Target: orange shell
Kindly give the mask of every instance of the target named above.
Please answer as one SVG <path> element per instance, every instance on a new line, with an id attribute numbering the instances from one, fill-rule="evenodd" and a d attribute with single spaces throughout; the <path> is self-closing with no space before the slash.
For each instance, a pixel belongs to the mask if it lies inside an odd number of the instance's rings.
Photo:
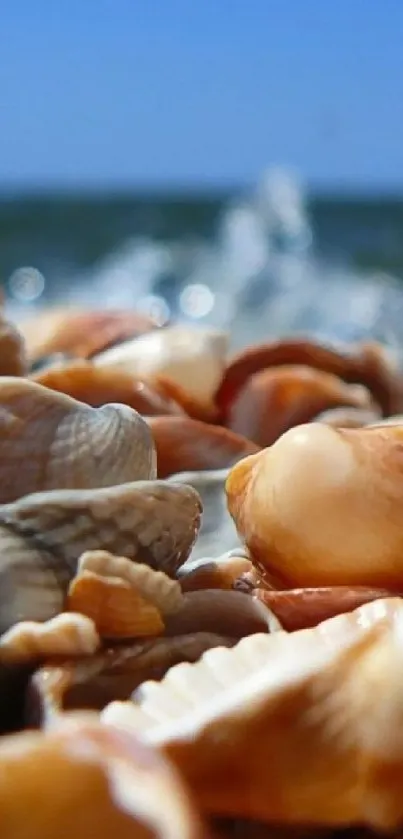
<path id="1" fill-rule="evenodd" d="M 222 427 L 200 422 L 186 417 L 171 417 L 164 416 L 148 418 L 157 451 L 157 466 L 159 478 L 164 478 L 182 471 L 214 470 L 228 467 L 247 455 L 258 451 L 258 447 L 248 440 Z"/>
<path id="2" fill-rule="evenodd" d="M 167 761 L 156 751 L 145 746 L 134 736 L 115 728 L 102 726 L 95 715 L 95 714 L 68 715 L 49 733 L 26 732 L 3 739 L 0 746 L 0 818 L 1 834 L 4 839 L 53 839 L 63 837 L 109 839 L 114 836 L 123 839 L 198 839 L 206 835 L 201 828 L 199 818 L 179 777 Z M 164 807 L 156 805 L 162 800 Z"/>
<path id="3" fill-rule="evenodd" d="M 185 564 L 180 570 L 179 575 L 182 591 L 185 592 L 197 591 L 203 589 L 219 589 L 230 590 L 236 587 L 237 582 L 241 579 L 243 574 L 248 574 L 253 572 L 253 566 L 250 560 L 245 557 L 246 556 L 231 556 L 220 562 L 213 559 L 195 563 L 187 568 Z"/>
<path id="4" fill-rule="evenodd" d="M 370 394 L 361 385 L 348 385 L 336 376 L 305 366 L 285 366 L 270 368 L 252 375 L 231 405 L 227 419 L 227 426 L 232 430 L 246 437 L 262 447 L 270 445 L 287 429 L 312 420 L 320 411 L 337 406 L 350 406 L 358 408 L 369 408 L 371 401 Z"/>
<path id="5" fill-rule="evenodd" d="M 21 323 L 21 329 L 26 341 L 29 357 L 33 360 L 58 352 L 71 354 L 83 358 L 88 358 L 105 349 L 117 342 L 143 334 L 158 325 L 149 317 L 134 311 L 115 310 L 91 311 L 56 309 L 46 311 L 27 322 Z"/>
<path id="6" fill-rule="evenodd" d="M 153 384 L 140 381 L 136 379 L 128 373 L 94 366 L 90 361 L 78 360 L 69 364 L 49 368 L 34 374 L 31 378 L 38 383 L 56 391 L 62 392 L 93 407 L 97 407 L 109 403 L 120 403 L 128 405 L 136 410 L 141 414 L 150 416 L 159 415 L 182 415 L 183 411 L 179 404 L 169 397 L 162 394 Z"/>
<path id="7" fill-rule="evenodd" d="M 213 403 L 205 403 L 198 400 L 191 395 L 180 385 L 168 377 L 159 376 L 154 382 L 154 385 L 164 397 L 172 400 L 181 406 L 184 412 L 191 418 L 208 423 L 214 423 L 219 422 L 220 418 L 219 412 Z"/>
<path id="8" fill-rule="evenodd" d="M 250 376 L 267 368 L 288 365 L 305 365 L 335 375 L 347 382 L 364 384 L 382 408 L 384 414 L 399 413 L 403 405 L 402 377 L 398 370 L 394 370 L 382 347 L 374 342 L 362 344 L 347 353 L 311 340 L 296 338 L 277 340 L 249 347 L 237 353 L 229 363 L 215 397 L 216 404 L 221 412 L 226 416 L 231 404 Z"/>
<path id="9" fill-rule="evenodd" d="M 164 624 L 159 611 L 155 606 L 147 602 L 127 581 L 117 577 L 106 577 L 90 571 L 83 571 L 72 580 L 68 593 L 67 604 L 69 611 L 80 613 L 92 619 L 100 635 L 109 638 L 126 638 L 145 637 L 159 635 L 164 631 Z"/>
<path id="10" fill-rule="evenodd" d="M 389 592 L 384 589 L 373 589 L 365 587 L 335 586 L 322 588 L 308 588 L 284 590 L 274 590 L 258 589 L 254 591 L 255 596 L 271 609 L 285 630 L 292 631 L 313 627 L 320 623 L 337 615 L 350 612 L 363 605 L 377 599 L 388 597 Z"/>

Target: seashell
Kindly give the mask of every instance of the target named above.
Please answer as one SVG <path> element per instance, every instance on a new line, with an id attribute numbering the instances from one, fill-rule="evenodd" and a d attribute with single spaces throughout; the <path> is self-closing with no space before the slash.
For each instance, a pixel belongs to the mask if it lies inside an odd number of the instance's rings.
<path id="1" fill-rule="evenodd" d="M 289 428 L 312 420 L 318 412 L 334 406 L 352 406 L 356 408 L 370 408 L 371 398 L 369 392 L 362 385 L 348 385 L 337 377 L 312 368 L 294 365 L 267 369 L 250 376 L 244 387 L 234 400 L 229 410 L 226 423 L 230 429 L 262 446 L 270 445 Z"/>
<path id="2" fill-rule="evenodd" d="M 344 350 L 303 338 L 286 338 L 246 348 L 232 358 L 228 364 L 226 371 L 216 392 L 215 401 L 218 407 L 225 416 L 234 400 L 251 375 L 268 368 L 292 365 L 303 365 L 332 374 L 347 382 L 363 384 L 373 395 L 375 400 L 381 407 L 385 415 L 403 410 L 402 391 L 402 376 L 390 352 L 384 347 L 374 342 L 361 344 Z"/>
<path id="3" fill-rule="evenodd" d="M 130 374 L 115 370 L 103 369 L 88 361 L 82 360 L 76 360 L 68 364 L 50 367 L 37 373 L 32 377 L 36 382 L 53 390 L 64 393 L 94 407 L 98 407 L 109 402 L 117 402 L 130 406 L 141 414 L 150 416 L 159 415 L 183 415 L 183 409 L 172 399 L 162 394 L 152 385 L 135 379 Z"/>
<path id="4" fill-rule="evenodd" d="M 214 393 L 220 382 L 224 370 L 229 338 L 225 332 L 208 328 L 187 327 L 181 325 L 168 327 L 147 334 L 105 352 L 95 358 L 94 363 L 104 368 L 123 370 L 136 377 L 150 381 L 161 379 L 169 379 L 181 388 L 199 404 L 211 406 Z"/>
<path id="5" fill-rule="evenodd" d="M 62 489 L 80 489 L 109 486 L 141 479 L 153 479 L 156 475 L 156 458 L 151 434 L 145 421 L 131 409 L 122 405 L 109 405 L 96 409 L 24 379 L 5 377 L 0 379 L 0 503 L 13 501 L 22 495 L 43 490 Z"/>
<path id="6" fill-rule="evenodd" d="M 177 575 L 183 592 L 194 591 L 207 588 L 230 590 L 234 588 L 243 574 L 253 571 L 253 565 L 246 555 L 240 551 L 231 551 L 215 559 L 204 558 L 200 560 L 186 562 L 178 571 Z"/>
<path id="7" fill-rule="evenodd" d="M 59 656 L 81 656 L 94 654 L 100 645 L 100 640 L 94 622 L 82 614 L 63 613 L 44 623 L 25 621 L 18 623 L 0 637 L 0 660 L 1 664 L 22 663 Z"/>
<path id="8" fill-rule="evenodd" d="M 30 363 L 29 372 L 31 377 L 39 381 L 37 382 L 42 383 L 37 375 L 42 372 L 54 367 L 63 367 L 74 363 L 78 363 L 74 356 L 64 353 L 56 353 L 58 352 L 48 355 L 39 357 Z"/>
<path id="9" fill-rule="evenodd" d="M 16 327 L 5 318 L 2 312 L 0 312 L 0 376 L 26 376 L 28 369 L 28 365 L 24 340 Z"/>
<path id="10" fill-rule="evenodd" d="M 210 633 L 197 632 L 175 637 L 161 637 L 112 646 L 100 651 L 93 656 L 77 660 L 68 659 L 63 663 L 49 663 L 36 671 L 32 676 L 27 697 L 27 712 L 28 724 L 48 727 L 62 711 L 86 708 L 100 710 L 115 699 L 129 699 L 133 691 L 147 679 L 160 679 L 174 665 L 185 661 L 196 662 L 205 651 L 214 647 L 233 646 L 236 639 Z"/>
<path id="11" fill-rule="evenodd" d="M 128 582 L 144 598 L 155 606 L 163 616 L 168 615 L 178 610 L 183 597 L 180 583 L 176 580 L 171 579 L 161 571 L 156 571 L 146 565 L 136 563 L 124 557 L 118 557 L 105 551 L 96 550 L 83 553 L 78 563 L 78 573 L 89 571 L 100 575 L 117 577 Z"/>
<path id="12" fill-rule="evenodd" d="M 46 621 L 62 611 L 69 583 L 76 572 L 78 559 L 83 552 L 100 548 L 162 570 L 173 576 L 189 555 L 199 527 L 201 508 L 199 496 L 191 487 L 170 485 L 163 482 L 146 481 L 93 490 L 65 490 L 33 494 L 11 504 L 0 506 L 0 549 L 2 557 L 0 568 L 0 635 L 20 620 Z"/>
<path id="13" fill-rule="evenodd" d="M 243 592 L 214 589 L 205 589 L 184 594 L 180 608 L 166 619 L 165 634 L 174 636 L 200 632 L 214 633 L 228 637 L 240 638 L 251 634 L 275 631 L 281 627 L 271 610 L 261 601 Z"/>
<path id="14" fill-rule="evenodd" d="M 116 836 L 122 839 L 201 839 L 206 835 L 186 789 L 172 766 L 155 750 L 148 748 L 134 736 L 100 724 L 96 714 L 69 715 L 45 736 L 38 732 L 26 732 L 3 739 L 0 746 L 0 821 L 3 836 L 9 839 L 53 839 L 58 836 L 86 839 L 90 836 L 105 839 Z M 163 808 L 155 805 L 160 801 L 164 802 Z"/>
<path id="15" fill-rule="evenodd" d="M 202 500 L 203 514 L 200 531 L 197 540 L 189 557 L 192 561 L 228 551 L 237 547 L 241 549 L 241 543 L 233 522 L 228 514 L 225 491 L 225 482 L 230 472 L 229 468 L 216 470 L 195 472 L 185 472 L 174 475 L 167 479 L 166 484 L 190 485 L 198 492 Z"/>
<path id="16" fill-rule="evenodd" d="M 285 631 L 294 631 L 315 626 L 320 623 L 337 615 L 350 612 L 359 607 L 374 600 L 389 597 L 389 592 L 384 589 L 373 589 L 362 586 L 336 586 L 324 588 L 309 588 L 282 590 L 266 590 L 262 588 L 255 590 L 254 594 L 261 601 L 274 613 Z"/>
<path id="17" fill-rule="evenodd" d="M 164 399 L 173 400 L 175 404 L 180 405 L 182 412 L 192 419 L 205 423 L 214 424 L 220 422 L 220 414 L 216 406 L 211 402 L 203 402 L 200 397 L 196 397 L 189 393 L 181 386 L 176 382 L 166 377 L 160 376 L 153 381 L 153 385 Z"/>
<path id="18" fill-rule="evenodd" d="M 228 507 L 240 534 L 250 551 L 252 560 L 278 580 L 280 588 L 333 586 L 342 585 L 379 587 L 399 591 L 403 585 L 403 533 L 401 525 L 401 514 L 403 499 L 403 426 L 354 429 L 336 429 L 320 424 L 310 424 L 290 430 L 271 447 L 245 459 L 233 467 L 226 484 Z"/>
<path id="19" fill-rule="evenodd" d="M 174 763 L 188 783 L 203 812 L 235 818 L 253 818 L 286 825 L 347 827 L 361 824 L 379 830 L 393 830 L 401 825 L 403 814 L 402 786 L 403 762 L 403 691 L 402 600 L 374 601 L 349 614 L 339 616 L 312 629 L 251 636 L 242 640 L 231 650 L 218 649 L 209 651 L 195 665 L 182 664 L 171 669 L 160 683 L 145 683 L 134 697 L 139 704 L 114 702 L 100 715 L 105 724 L 114 724 L 129 732 L 140 731 L 144 741 L 162 750 Z"/>
<path id="20" fill-rule="evenodd" d="M 370 409 L 347 407 L 341 407 L 337 408 L 331 408 L 322 412 L 315 417 L 313 421 L 324 423 L 333 427 L 350 428 L 358 428 L 375 423 L 377 424 L 381 417 L 380 413 L 374 406 Z"/>
<path id="21" fill-rule="evenodd" d="M 187 417 L 160 416 L 148 418 L 148 422 L 152 432 L 157 452 L 157 459 L 158 477 L 163 478 L 182 472 L 217 470 L 231 466 L 246 455 L 258 452 L 258 447 L 248 440 L 224 428 L 196 421 Z"/>
<path id="22" fill-rule="evenodd" d="M 155 328 L 158 324 L 148 316 L 139 313 L 122 310 L 87 311 L 60 309 L 47 309 L 39 315 L 20 324 L 20 329 L 25 340 L 29 357 L 32 361 L 57 352 L 69 354 L 86 359 L 102 351 L 120 341 L 135 337 Z"/>
<path id="23" fill-rule="evenodd" d="M 144 599 L 128 581 L 117 577 L 101 575 L 87 570 L 78 573 L 70 584 L 67 599 L 67 608 L 72 611 L 86 616 L 93 621 L 100 635 L 111 639 L 145 637 L 159 635 L 164 631 L 164 624 L 159 611 L 155 606 Z"/>

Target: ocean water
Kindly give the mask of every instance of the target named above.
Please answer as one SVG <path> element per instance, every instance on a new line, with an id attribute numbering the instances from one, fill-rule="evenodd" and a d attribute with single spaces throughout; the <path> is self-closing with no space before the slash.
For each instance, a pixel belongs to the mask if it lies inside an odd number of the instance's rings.
<path id="1" fill-rule="evenodd" d="M 224 193 L 138 194 L 61 194 L 4 196 L 0 201 L 0 277 L 10 310 L 17 319 L 31 314 L 47 303 L 119 307 L 135 306 L 154 313 L 162 323 L 172 316 L 199 325 L 207 323 L 230 329 L 235 345 L 275 335 L 312 331 L 332 340 L 352 340 L 370 336 L 400 347 L 403 342 L 403 200 L 311 195 L 305 192 L 294 173 L 273 167 L 251 189 Z"/>

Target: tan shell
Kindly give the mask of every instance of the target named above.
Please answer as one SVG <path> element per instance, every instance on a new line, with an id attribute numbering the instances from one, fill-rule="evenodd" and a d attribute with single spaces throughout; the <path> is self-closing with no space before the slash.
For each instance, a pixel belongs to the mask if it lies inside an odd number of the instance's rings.
<path id="1" fill-rule="evenodd" d="M 314 419 L 315 422 L 321 422 L 334 427 L 349 428 L 358 428 L 375 423 L 377 424 L 381 417 L 381 413 L 375 408 L 368 409 L 341 407 L 327 410 L 317 415 Z"/>
<path id="2" fill-rule="evenodd" d="M 344 585 L 377 587 L 398 591 L 403 588 L 403 540 L 402 517 L 403 493 L 403 426 L 391 426 L 356 429 L 336 429 L 320 424 L 311 424 L 288 431 L 270 448 L 243 460 L 232 469 L 226 484 L 228 507 L 240 535 L 246 542 L 254 561 L 284 584 L 277 587 L 313 587 Z"/>
<path id="3" fill-rule="evenodd" d="M 219 383 L 224 370 L 229 338 L 225 332 L 208 328 L 187 327 L 181 325 L 168 327 L 144 335 L 137 339 L 115 347 L 97 356 L 93 361 L 101 367 L 126 371 L 137 377 L 151 381 L 156 380 L 160 377 L 166 377 L 182 387 L 188 394 L 201 403 L 210 404 L 213 400 L 213 394 Z"/>
<path id="4" fill-rule="evenodd" d="M 225 428 L 194 420 L 187 417 L 158 416 L 148 418 L 157 452 L 158 477 L 164 478 L 177 473 L 189 471 L 218 470 L 230 467 L 239 460 L 249 454 L 255 453 L 259 449 L 256 445 L 245 438 L 232 432 Z"/>
<path id="5" fill-rule="evenodd" d="M 403 778 L 403 602 L 392 599 L 369 604 L 350 614 L 339 616 L 314 629 L 245 638 L 231 650 L 218 649 L 209 651 L 194 665 L 183 664 L 171 669 L 162 682 L 143 684 L 136 697 L 141 707 L 128 703 L 114 703 L 102 713 L 103 722 L 116 724 L 129 731 L 139 731 L 146 742 L 158 746 L 174 761 L 193 791 L 203 811 L 228 816 L 250 818 L 286 824 L 344 826 L 363 825 L 386 831 L 400 826 L 403 816 L 402 782 Z"/>
<path id="6" fill-rule="evenodd" d="M 0 312 L 0 376 L 25 376 L 28 371 L 28 366 L 25 345 L 23 338 L 18 330 L 13 324 L 6 320 L 2 312 Z"/>
<path id="7" fill-rule="evenodd" d="M 70 658 L 61 663 L 57 661 L 42 667 L 33 674 L 30 684 L 27 721 L 29 725 L 41 725 L 47 728 L 62 711 L 67 710 L 87 708 L 100 710 L 115 699 L 129 699 L 133 691 L 147 679 L 160 679 L 173 665 L 186 661 L 196 662 L 205 651 L 214 647 L 232 647 L 236 640 L 212 633 L 198 632 L 175 637 L 160 637 L 123 644 L 110 645 L 92 656 L 78 660 Z"/>
<path id="8" fill-rule="evenodd" d="M 119 486 L 93 490 L 63 490 L 29 495 L 11 504 L 0 506 L 0 551 L 2 558 L 0 569 L 0 634 L 21 620 L 43 621 L 53 617 L 62 610 L 69 583 L 76 572 L 78 559 L 83 552 L 100 548 L 165 571 L 172 576 L 189 555 L 200 525 L 201 505 L 198 494 L 190 487 L 155 481 L 146 481 L 123 484 Z"/>
<path id="9" fill-rule="evenodd" d="M 54 489 L 81 489 L 110 486 L 135 480 L 152 479 L 156 477 L 156 457 L 151 434 L 147 424 L 134 410 L 122 405 L 109 405 L 96 409 L 24 379 L 5 377 L 0 379 L 0 503 L 6 503 L 28 493 Z"/>
<path id="10" fill-rule="evenodd" d="M 118 577 L 100 575 L 91 571 L 83 570 L 70 583 L 67 600 L 67 609 L 85 615 L 93 621 L 100 635 L 107 638 L 131 638 L 152 636 L 163 634 L 164 624 L 160 613 L 156 607 L 143 598 L 129 582 Z"/>
<path id="11" fill-rule="evenodd" d="M 29 732 L 2 739 L 0 746 L 0 822 L 4 839 L 54 839 L 58 836 L 63 837 L 109 839 L 114 836 L 124 839 L 199 839 L 206 836 L 185 787 L 174 770 L 156 751 L 148 748 L 131 735 L 112 728 L 101 726 L 95 715 L 66 716 L 55 729 L 47 734 Z M 156 806 L 156 802 L 163 802 L 163 807 Z"/>
<path id="12" fill-rule="evenodd" d="M 63 613 L 44 623 L 24 621 L 17 624 L 0 637 L 0 663 L 21 663 L 38 659 L 46 659 L 51 657 L 82 656 L 94 654 L 100 645 L 100 640 L 94 622 L 82 614 Z"/>
<path id="13" fill-rule="evenodd" d="M 168 577 L 164 572 L 155 570 L 146 565 L 134 562 L 124 557 L 119 557 L 105 551 L 98 550 L 84 553 L 80 558 L 78 564 L 78 572 L 90 571 L 100 575 L 117 577 L 128 582 L 140 595 L 155 606 L 162 615 L 168 615 L 179 608 L 183 597 L 181 587 L 179 582 Z"/>

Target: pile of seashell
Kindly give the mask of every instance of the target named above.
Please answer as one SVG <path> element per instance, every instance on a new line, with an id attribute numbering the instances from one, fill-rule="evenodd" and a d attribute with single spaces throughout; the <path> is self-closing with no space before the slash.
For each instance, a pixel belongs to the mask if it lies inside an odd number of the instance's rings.
<path id="1" fill-rule="evenodd" d="M 371 343 L 340 349 L 306 339 L 285 339 L 251 347 L 230 358 L 228 335 L 217 330 L 158 324 L 135 312 L 48 311 L 17 328 L 0 315 L 0 836 L 6 839 L 52 839 L 57 836 L 133 839 L 293 839 L 403 833 L 403 561 L 403 373 L 387 348 Z"/>

